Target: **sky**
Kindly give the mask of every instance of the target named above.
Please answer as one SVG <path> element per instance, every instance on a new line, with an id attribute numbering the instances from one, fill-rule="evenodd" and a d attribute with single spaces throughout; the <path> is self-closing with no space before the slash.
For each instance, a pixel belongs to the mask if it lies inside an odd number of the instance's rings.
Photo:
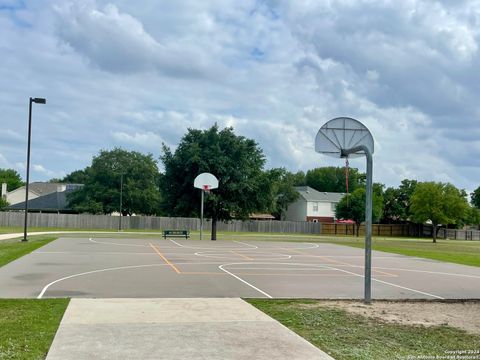
<path id="1" fill-rule="evenodd" d="M 0 168 L 14 168 L 25 178 L 29 97 L 46 97 L 47 105 L 33 105 L 31 181 L 44 181 L 86 167 L 100 150 L 120 147 L 160 156 L 162 143 L 175 149 L 188 128 L 206 129 L 217 123 L 221 128 L 232 126 L 236 134 L 254 139 L 265 152 L 266 168 L 283 167 L 294 172 L 322 166 L 344 166 L 344 160 L 327 157 L 314 151 L 314 138 L 320 127 L 333 117 L 346 116 L 359 120 L 370 130 L 375 140 L 374 181 L 397 187 L 403 179 L 449 182 L 470 192 L 480 185 L 480 0 L 403 1 L 343 0 L 244 0 L 106 1 L 100 0 L 54 1 L 0 0 Z M 365 171 L 364 157 L 350 160 L 350 165 Z"/>

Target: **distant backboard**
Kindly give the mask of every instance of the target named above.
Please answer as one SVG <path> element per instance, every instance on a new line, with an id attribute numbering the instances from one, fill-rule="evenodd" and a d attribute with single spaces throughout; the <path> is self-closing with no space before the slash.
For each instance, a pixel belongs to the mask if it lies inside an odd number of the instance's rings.
<path id="1" fill-rule="evenodd" d="M 194 187 L 197 188 L 208 191 L 214 189 L 218 188 L 219 182 L 218 184 L 218 179 L 213 175 L 210 173 L 201 173 L 195 178 L 194 183 Z"/>
<path id="2" fill-rule="evenodd" d="M 353 118 L 345 117 L 338 117 L 329 121 L 320 128 L 315 139 L 315 151 L 326 155 L 340 158 L 343 155 L 342 150 L 351 149 L 364 144 L 369 150 L 372 155 L 374 151 L 374 140 L 369 130 L 361 123 Z M 348 157 L 354 157 L 363 156 L 364 152 L 360 150 L 349 154 Z"/>

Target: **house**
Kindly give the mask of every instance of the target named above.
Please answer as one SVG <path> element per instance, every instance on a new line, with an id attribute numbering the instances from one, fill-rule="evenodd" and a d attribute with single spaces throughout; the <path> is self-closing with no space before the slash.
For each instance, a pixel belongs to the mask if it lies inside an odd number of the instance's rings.
<path id="1" fill-rule="evenodd" d="M 336 206 L 345 194 L 343 193 L 321 192 L 307 186 L 300 187 L 295 187 L 299 194 L 300 195 L 297 200 L 289 205 L 286 212 L 285 220 L 290 221 L 330 222 L 334 222 L 335 218 L 335 208 Z"/>
<path id="2" fill-rule="evenodd" d="M 34 182 L 29 185 L 28 198 L 28 205 L 29 211 L 36 212 L 49 212 L 64 213 L 73 212 L 68 208 L 67 194 L 82 187 L 84 184 L 47 183 L 49 182 Z M 5 184 L 2 184 L 2 195 L 10 205 L 7 209 L 10 210 L 25 210 L 25 199 L 26 185 L 9 192 Z"/>

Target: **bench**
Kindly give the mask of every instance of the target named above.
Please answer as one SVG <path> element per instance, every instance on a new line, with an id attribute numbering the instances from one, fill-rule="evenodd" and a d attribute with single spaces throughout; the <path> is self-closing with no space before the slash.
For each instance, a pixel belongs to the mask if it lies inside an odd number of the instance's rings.
<path id="1" fill-rule="evenodd" d="M 163 233 L 163 238 L 165 239 L 168 237 L 185 237 L 187 240 L 190 236 L 189 231 L 187 230 L 164 230 Z"/>

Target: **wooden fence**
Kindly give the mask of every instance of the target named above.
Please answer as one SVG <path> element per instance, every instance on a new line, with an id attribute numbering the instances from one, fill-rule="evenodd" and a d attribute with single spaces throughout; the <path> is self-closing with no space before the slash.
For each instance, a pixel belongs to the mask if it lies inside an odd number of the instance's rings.
<path id="1" fill-rule="evenodd" d="M 28 218 L 28 227 L 34 227 L 55 228 L 78 229 L 107 229 L 118 230 L 120 226 L 120 217 L 116 216 L 102 215 L 34 213 L 29 213 Z M 321 224 L 310 222 L 278 221 L 244 221 L 235 220 L 226 222 L 217 222 L 217 231 L 248 232 L 287 233 L 321 234 Z M 200 230 L 200 220 L 196 218 L 133 216 L 126 216 L 121 218 L 121 228 L 125 230 L 132 229 L 152 230 L 175 229 Z M 7 227 L 23 227 L 24 221 L 24 214 L 20 212 L 0 212 L 0 226 Z M 211 228 L 211 221 L 204 221 L 204 228 L 209 231 Z"/>
<path id="2" fill-rule="evenodd" d="M 343 224 L 285 221 L 263 221 L 259 220 L 245 221 L 234 220 L 226 222 L 217 222 L 217 231 L 242 232 L 280 233 L 291 233 L 333 235 L 341 236 L 355 235 L 355 224 Z M 101 215 L 34 213 L 29 213 L 28 220 L 28 227 L 79 229 L 104 229 L 119 230 L 120 220 L 118 216 Z M 121 227 L 125 230 L 133 229 L 150 230 L 177 229 L 200 230 L 200 220 L 195 218 L 136 216 L 131 217 L 127 216 L 121 219 Z M 372 224 L 372 235 L 383 237 L 432 237 L 432 226 L 426 225 L 404 224 Z M 438 230 L 438 237 L 456 240 L 480 240 L 480 230 L 467 230 L 445 229 Z M 0 227 L 23 227 L 24 214 L 20 212 L 0 212 Z M 204 229 L 210 231 L 212 222 L 208 220 L 204 222 Z M 364 236 L 364 225 L 360 225 L 359 236 Z"/>

